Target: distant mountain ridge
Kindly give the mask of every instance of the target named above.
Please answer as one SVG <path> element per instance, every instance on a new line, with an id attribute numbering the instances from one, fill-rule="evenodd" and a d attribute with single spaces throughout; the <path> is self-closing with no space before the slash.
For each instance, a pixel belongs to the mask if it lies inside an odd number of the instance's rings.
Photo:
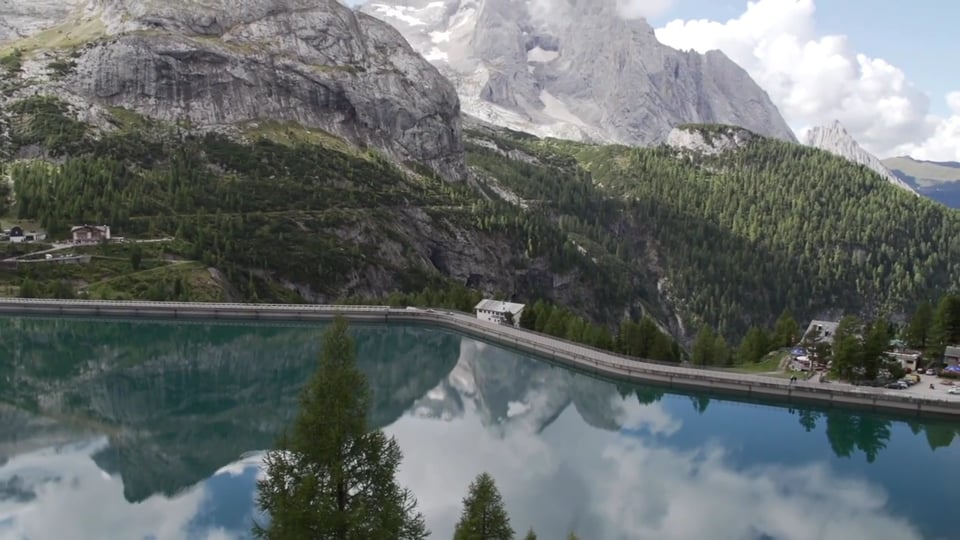
<path id="1" fill-rule="evenodd" d="M 917 160 L 907 156 L 884 159 L 882 163 L 903 181 L 910 185 L 917 191 L 930 198 L 938 201 L 950 207 L 960 209 L 960 163 L 951 161 L 942 162 Z"/>
<path id="2" fill-rule="evenodd" d="M 881 160 L 861 147 L 858 143 L 838 120 L 827 126 L 819 126 L 809 129 L 804 137 L 803 144 L 827 151 L 855 163 L 865 166 L 881 175 L 891 183 L 905 190 L 916 193 L 914 189 L 886 167 Z"/>
<path id="3" fill-rule="evenodd" d="M 653 28 L 643 20 L 625 20 L 618 15 L 614 1 L 576 0 L 552 4 L 550 14 L 528 0 L 407 0 L 402 4 L 373 0 L 360 9 L 395 26 L 413 46 L 456 84 L 463 112 L 495 124 L 536 135 L 587 141 L 647 145 L 663 142 L 674 126 L 687 123 L 722 123 L 745 127 L 753 132 L 795 142 L 795 136 L 766 93 L 741 68 L 718 50 L 702 54 L 670 48 L 657 41 Z"/>

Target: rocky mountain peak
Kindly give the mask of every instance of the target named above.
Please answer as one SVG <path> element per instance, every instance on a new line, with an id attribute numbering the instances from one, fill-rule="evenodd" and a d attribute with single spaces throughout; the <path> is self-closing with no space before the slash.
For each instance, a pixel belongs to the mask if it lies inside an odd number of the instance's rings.
<path id="1" fill-rule="evenodd" d="M 743 70 L 718 50 L 704 55 L 676 50 L 659 43 L 650 24 L 641 19 L 626 20 L 618 16 L 614 1 L 480 0 L 405 0 L 402 5 L 390 0 L 371 0 L 361 9 L 396 26 L 414 47 L 455 82 L 465 112 L 489 122 L 532 133 L 574 139 L 646 145 L 664 141 L 674 126 L 687 123 L 722 123 L 742 126 L 757 133 L 794 141 L 794 135 L 768 97 Z"/>
<path id="2" fill-rule="evenodd" d="M 390 26 L 332 0 L 72 0 L 48 11 L 38 8 L 35 0 L 5 0 L 4 10 L 15 14 L 0 26 L 0 49 L 20 48 L 27 56 L 68 59 L 74 68 L 56 80 L 22 83 L 21 94 L 49 93 L 85 108 L 103 106 L 128 108 L 158 119 L 174 121 L 187 120 L 197 127 L 216 129 L 265 120 L 294 122 L 340 136 L 361 145 L 378 148 L 397 161 L 420 161 L 450 179 L 460 179 L 465 175 L 458 97 L 452 85 Z"/>
<path id="3" fill-rule="evenodd" d="M 899 178 L 884 165 L 881 160 L 861 147 L 854 138 L 838 120 L 834 120 L 831 124 L 812 128 L 807 131 L 803 139 L 803 144 L 824 150 L 858 164 L 865 166 L 874 171 L 896 186 L 915 194 L 917 193 L 905 182 Z"/>

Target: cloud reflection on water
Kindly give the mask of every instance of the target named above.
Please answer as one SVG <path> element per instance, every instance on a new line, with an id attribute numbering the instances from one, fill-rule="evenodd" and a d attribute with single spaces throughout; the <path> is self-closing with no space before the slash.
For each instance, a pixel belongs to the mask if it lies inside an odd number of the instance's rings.
<path id="1" fill-rule="evenodd" d="M 473 476 L 485 469 L 497 480 L 517 531 L 533 526 L 541 538 L 562 538 L 573 528 L 584 537 L 597 540 L 710 538 L 715 539 L 772 538 L 783 540 L 835 539 L 906 540 L 922 537 L 907 520 L 890 515 L 884 490 L 862 481 L 841 477 L 825 465 L 734 468 L 724 449 L 712 444 L 698 451 L 676 451 L 661 438 L 679 428 L 659 403 L 644 406 L 630 399 L 621 402 L 627 421 L 620 433 L 588 429 L 572 408 L 568 408 L 540 435 L 514 431 L 506 440 L 472 427 L 479 419 L 469 410 L 464 423 L 448 423 L 405 417 L 386 430 L 397 437 L 406 455 L 400 479 L 416 492 L 437 538 L 449 538 L 460 511 L 460 500 Z M 641 437 L 629 435 L 626 431 L 641 431 Z"/>
<path id="2" fill-rule="evenodd" d="M 617 386 L 528 360 L 507 351 L 462 338 L 456 366 L 436 385 L 385 430 L 398 439 L 404 454 L 400 481 L 415 492 L 436 540 L 450 539 L 468 483 L 482 470 L 492 473 L 501 489 L 518 534 L 533 526 L 541 539 L 562 539 L 573 528 L 586 540 L 685 539 L 689 538 L 807 540 L 908 540 L 922 537 L 908 520 L 892 515 L 887 493 L 878 485 L 839 473 L 825 461 L 809 460 L 800 465 L 738 465 L 731 448 L 709 440 L 681 450 L 675 435 L 691 430 L 659 400 L 641 405 L 635 392 L 621 398 Z M 213 476 L 170 497 L 154 494 L 135 504 L 126 500 L 122 478 L 101 470 L 91 457 L 110 445 L 108 438 L 76 433 L 76 444 L 52 446 L 49 438 L 18 442 L 22 450 L 0 466 L 0 540 L 115 538 L 170 540 L 205 540 L 246 537 L 253 511 L 254 481 L 261 455 L 253 453 L 220 468 Z M 164 475 L 164 452 L 128 452 L 132 464 Z M 406 392 L 416 396 L 437 379 L 425 371 L 417 388 Z M 384 376 L 381 393 L 393 390 L 394 379 Z M 183 429 L 172 416 L 162 425 Z M 139 444 L 154 445 L 163 440 L 146 437 Z M 193 441 L 178 448 L 198 447 L 203 442 Z M 186 461 L 196 458 L 181 452 L 176 455 Z M 402 369 L 396 381 L 410 378 Z"/>
<path id="3" fill-rule="evenodd" d="M 890 515 L 884 491 L 863 481 L 840 477 L 823 464 L 734 468 L 724 449 L 712 444 L 694 451 L 678 451 L 669 446 L 669 435 L 682 428 L 678 419 L 672 418 L 660 403 L 641 405 L 634 399 L 611 398 L 624 428 L 620 431 L 604 431 L 587 426 L 573 407 L 568 407 L 539 435 L 529 429 L 494 430 L 480 428 L 482 416 L 468 400 L 462 419 L 450 422 L 407 414 L 386 430 L 397 437 L 406 454 L 400 480 L 415 491 L 436 539 L 450 538 L 468 482 L 483 469 L 496 477 L 518 533 L 533 525 L 541 538 L 562 538 L 572 528 L 590 540 L 712 538 L 747 538 L 869 540 L 921 538 L 908 521 Z M 228 490 L 244 490 L 246 500 L 253 501 L 253 474 L 260 457 L 255 453 L 220 469 L 213 477 L 170 498 L 157 495 L 135 505 L 124 500 L 122 480 L 99 469 L 90 457 L 110 443 L 104 437 L 59 448 L 49 448 L 15 456 L 0 468 L 0 483 L 16 478 L 36 495 L 32 500 L 0 499 L 0 535 L 1 539 L 96 538 L 154 538 L 158 540 L 209 540 L 245 536 L 244 527 L 225 527 L 210 505 Z"/>
<path id="4" fill-rule="evenodd" d="M 106 436 L 79 441 L 67 446 L 47 448 L 13 457 L 0 470 L 0 482 L 19 477 L 36 497 L 26 503 L 0 499 L 0 539 L 18 539 L 41 540 L 66 538 L 80 540 L 99 538 L 173 540 L 212 540 L 238 537 L 238 531 L 227 531 L 214 526 L 200 528 L 195 525 L 198 516 L 214 494 L 207 487 L 209 480 L 188 489 L 171 498 L 155 495 L 140 503 L 132 504 L 125 499 L 122 481 L 119 476 L 111 476 L 100 469 L 92 459 L 93 454 L 109 445 Z"/>

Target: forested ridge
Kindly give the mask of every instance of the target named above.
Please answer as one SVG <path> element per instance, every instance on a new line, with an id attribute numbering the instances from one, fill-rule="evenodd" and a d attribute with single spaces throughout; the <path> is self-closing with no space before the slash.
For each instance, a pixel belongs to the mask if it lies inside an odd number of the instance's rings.
<path id="1" fill-rule="evenodd" d="M 34 96 L 9 106 L 4 115 L 10 127 L 4 155 L 40 155 L 1 164 L 14 186 L 16 219 L 35 220 L 58 236 L 77 223 L 110 223 L 119 234 L 144 237 L 170 235 L 178 241 L 164 250 L 220 270 L 235 300 L 330 301 L 349 297 L 384 298 L 393 291 L 414 295 L 466 283 L 477 265 L 486 289 L 525 301 L 546 300 L 568 307 L 613 331 L 627 309 L 638 322 L 647 313 L 688 337 L 706 323 L 735 344 L 752 325 L 768 326 L 786 309 L 802 322 L 816 316 L 898 314 L 923 300 L 938 297 L 959 283 L 960 219 L 955 211 L 895 189 L 872 172 L 821 151 L 759 137 L 737 150 L 709 157 L 668 147 L 638 148 L 581 144 L 492 129 L 467 131 L 467 160 L 477 180 L 471 184 L 452 184 L 432 175 L 405 173 L 373 151 L 362 151 L 296 126 L 265 122 L 240 136 L 198 132 L 187 125 L 163 125 L 124 110 L 110 111 L 116 129 L 102 131 L 80 122 L 62 101 Z M 142 280 L 118 292 L 90 287 L 99 296 L 186 299 L 193 294 L 172 278 L 148 292 Z M 82 280 L 63 269 L 44 273 L 34 267 L 25 273 L 30 280 Z"/>
<path id="2" fill-rule="evenodd" d="M 960 284 L 960 213 L 897 189 L 868 169 L 815 149 L 758 137 L 739 150 L 708 156 L 664 146 L 653 148 L 590 145 L 532 138 L 521 134 L 474 132 L 479 142 L 471 147 L 471 163 L 490 172 L 521 197 L 549 206 L 575 229 L 592 231 L 626 265 L 636 265 L 638 259 L 652 260 L 665 279 L 663 291 L 690 321 L 707 324 L 737 340 L 751 324 L 769 325 L 786 308 L 803 321 L 815 316 L 849 313 L 898 315 L 925 299 L 935 298 Z M 555 173 L 530 175 L 531 164 L 505 158 L 507 153 L 520 151 Z M 513 168 L 506 174 L 504 162 Z"/>
<path id="3" fill-rule="evenodd" d="M 4 111 L 11 128 L 7 154 L 34 157 L 2 163 L 3 173 L 11 178 L 16 195 L 15 219 L 36 221 L 55 237 L 64 238 L 73 224 L 109 223 L 118 237 L 173 237 L 177 241 L 126 268 L 142 278 L 147 266 L 171 255 L 199 262 L 222 271 L 233 298 L 251 301 L 335 301 L 349 296 L 386 297 L 389 292 L 418 293 L 426 287 L 450 287 L 478 274 L 479 287 L 530 302 L 541 298 L 572 305 L 581 313 L 610 325 L 617 324 L 640 283 L 613 260 L 591 261 L 582 256 L 546 211 L 524 211 L 500 199 L 482 197 L 475 189 L 427 174 L 403 171 L 374 151 L 357 150 L 328 135 L 292 125 L 264 122 L 238 134 L 203 133 L 186 125 L 164 125 L 124 110 L 111 110 L 109 119 L 116 129 L 100 130 L 80 122 L 64 102 L 38 95 L 12 104 Z M 128 287 L 117 277 L 110 279 L 111 288 L 83 285 L 97 272 L 29 265 L 15 280 L 27 279 L 28 290 L 61 297 L 65 280 L 96 297 L 167 299 L 190 299 L 193 293 L 171 277 L 159 286 L 146 286 L 143 279 Z M 114 250 L 99 255 L 129 256 Z M 566 283 L 555 288 L 555 277 Z"/>

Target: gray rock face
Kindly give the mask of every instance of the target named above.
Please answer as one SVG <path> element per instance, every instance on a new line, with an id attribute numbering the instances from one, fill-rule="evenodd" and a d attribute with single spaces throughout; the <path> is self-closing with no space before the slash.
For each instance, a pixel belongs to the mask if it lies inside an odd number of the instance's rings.
<path id="1" fill-rule="evenodd" d="M 85 4 L 87 0 L 0 0 L 0 43 L 30 36 L 58 23 L 65 19 L 81 6 Z"/>
<path id="2" fill-rule="evenodd" d="M 863 149 L 857 142 L 846 130 L 838 120 L 831 125 L 814 127 L 805 134 L 804 144 L 827 151 L 833 154 L 844 158 L 854 163 L 862 165 L 874 171 L 896 186 L 912 193 L 917 194 L 908 184 L 899 178 L 884 165 L 880 159 Z"/>
<path id="3" fill-rule="evenodd" d="M 422 162 L 450 179 L 462 179 L 465 173 L 459 118 L 459 101 L 454 88 L 391 27 L 367 15 L 356 13 L 333 0 L 151 1 L 129 0 L 91 0 L 87 8 L 103 20 L 106 35 L 86 45 L 76 60 L 77 67 L 59 88 L 103 105 L 126 107 L 163 120 L 188 120 L 195 125 L 214 127 L 262 119 L 295 121 L 307 127 L 322 129 L 360 144 L 377 147 L 396 160 Z M 16 4 L 27 5 L 27 0 L 11 0 Z"/>
<path id="4" fill-rule="evenodd" d="M 668 136 L 666 143 L 670 147 L 680 150 L 685 150 L 705 155 L 714 155 L 741 148 L 754 139 L 754 134 L 747 130 L 731 126 L 711 126 L 704 128 L 682 126 L 673 129 Z"/>
<path id="5" fill-rule="evenodd" d="M 416 48 L 454 81 L 462 99 L 464 111 L 487 121 L 536 134 L 644 145 L 663 142 L 673 126 L 686 123 L 717 123 L 738 125 L 757 133 L 793 141 L 797 140 L 767 95 L 746 72 L 719 51 L 702 54 L 677 51 L 658 42 L 651 27 L 644 20 L 624 20 L 617 15 L 614 1 L 580 0 L 549 2 L 530 0 L 407 0 L 402 7 L 387 1 L 372 0 L 361 9 L 395 25 Z"/>

